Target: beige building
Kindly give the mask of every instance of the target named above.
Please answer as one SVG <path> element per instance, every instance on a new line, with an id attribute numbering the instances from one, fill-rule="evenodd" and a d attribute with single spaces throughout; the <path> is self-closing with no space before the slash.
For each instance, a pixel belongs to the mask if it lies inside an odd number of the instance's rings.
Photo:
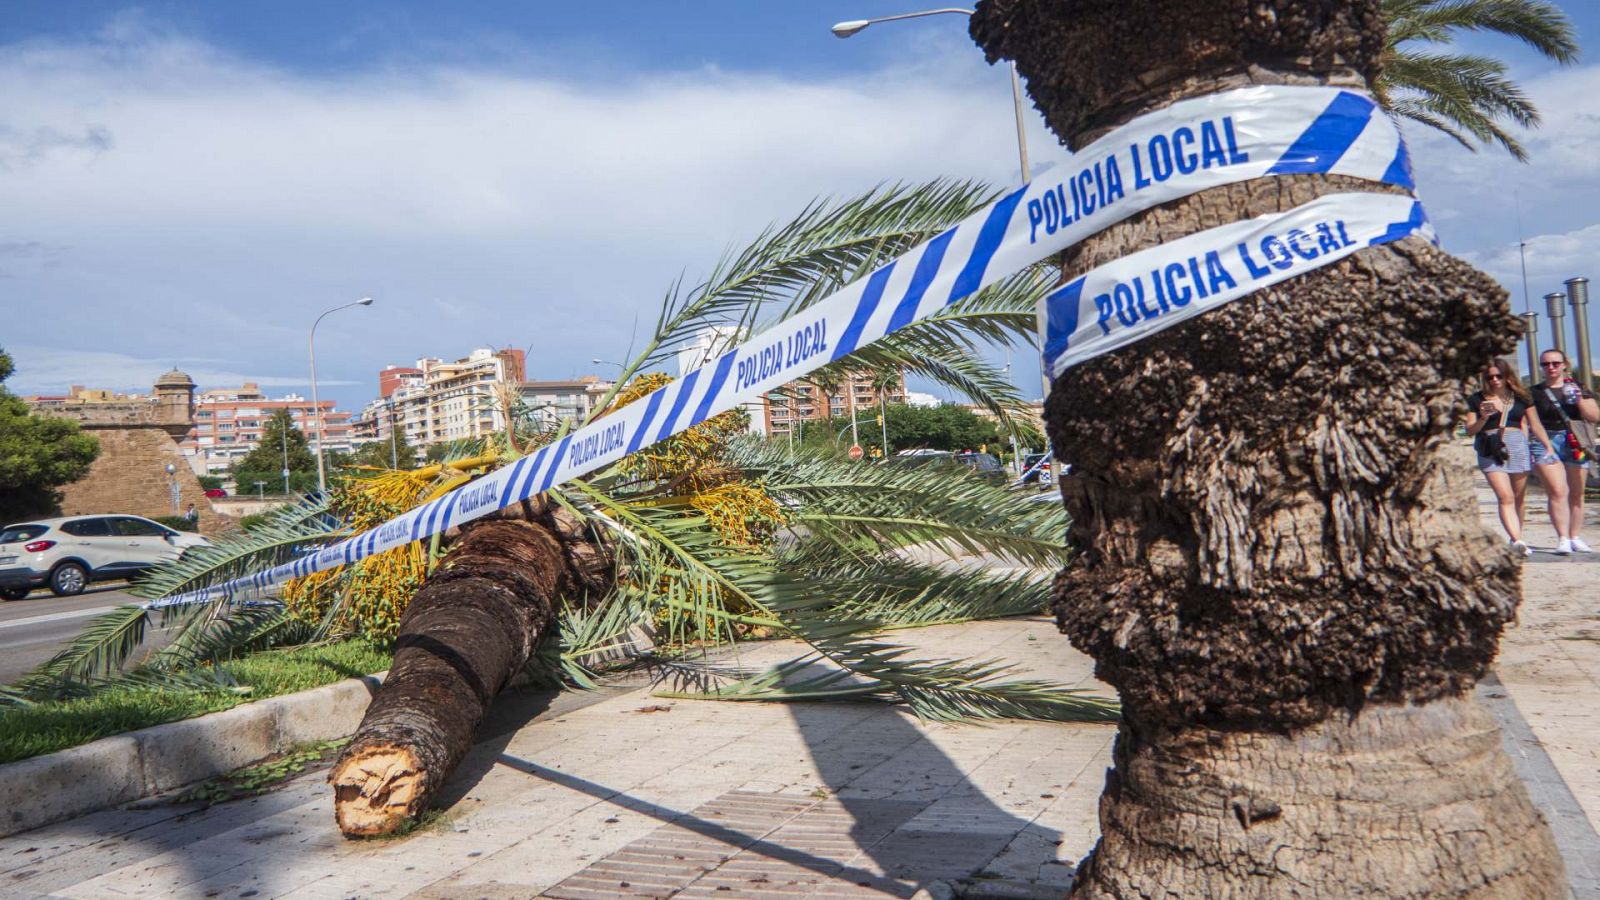
<path id="1" fill-rule="evenodd" d="M 785 436 L 796 430 L 800 422 L 828 418 L 849 420 L 853 406 L 859 416 L 876 416 L 880 403 L 902 403 L 907 400 L 903 374 L 884 390 L 875 387 L 871 373 L 857 373 L 842 383 L 836 391 L 825 396 L 820 388 L 804 380 L 791 382 L 765 396 L 763 407 L 766 433 L 775 436 Z"/>
<path id="2" fill-rule="evenodd" d="M 590 416 L 614 384 L 595 375 L 586 375 L 570 380 L 523 381 L 516 388 L 527 415 L 542 426 L 553 427 L 565 422 L 579 425 Z"/>
<path id="3" fill-rule="evenodd" d="M 588 382 L 525 382 L 525 353 L 515 349 L 478 348 L 461 358 L 449 361 L 438 358 L 418 359 L 414 367 L 388 366 L 378 374 L 380 397 L 367 404 L 353 426 L 361 437 L 387 441 L 392 427 L 416 448 L 453 441 L 486 437 L 506 428 L 506 401 L 531 403 L 524 385 L 574 384 L 578 400 L 563 394 L 565 405 L 587 410 L 582 401 Z"/>
<path id="4" fill-rule="evenodd" d="M 321 408 L 321 443 L 326 452 L 349 452 L 355 447 L 351 413 L 336 410 L 334 401 L 322 401 L 314 405 L 310 400 L 293 393 L 275 399 L 267 397 L 255 383 L 247 382 L 236 388 L 212 389 L 198 393 L 195 400 L 192 429 L 180 445 L 192 468 L 199 474 L 220 475 L 258 446 L 267 420 L 279 410 L 288 412 L 294 424 L 305 436 L 309 448 L 315 453 L 319 443 L 317 408 Z"/>

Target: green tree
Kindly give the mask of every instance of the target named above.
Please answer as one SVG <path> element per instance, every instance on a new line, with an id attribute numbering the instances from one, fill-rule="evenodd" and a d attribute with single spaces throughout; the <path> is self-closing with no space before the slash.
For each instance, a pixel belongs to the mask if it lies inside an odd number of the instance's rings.
<path id="1" fill-rule="evenodd" d="M 1449 46 L 1464 32 L 1485 32 L 1514 38 L 1551 60 L 1564 65 L 1577 61 L 1579 51 L 1573 26 L 1560 7 L 1544 0 L 1383 0 L 1382 10 L 1388 26 L 1381 76 L 1372 87 L 1382 103 L 1392 112 L 1444 132 L 1471 150 L 1478 143 L 1497 142 L 1518 160 L 1526 161 L 1526 151 L 1506 129 L 1509 124 L 1531 129 L 1541 122 L 1536 107 L 1507 75 L 1506 63 L 1489 56 L 1444 52 L 1432 48 Z"/>
<path id="2" fill-rule="evenodd" d="M 231 469 L 237 491 L 242 494 L 254 492 L 256 480 L 265 482 L 264 488 L 279 493 L 283 488 L 282 468 L 290 470 L 289 489 L 293 492 L 306 492 L 316 489 L 316 459 L 309 449 L 305 434 L 296 427 L 288 411 L 279 409 L 264 421 L 261 438 L 255 449 L 235 463 Z"/>
<path id="3" fill-rule="evenodd" d="M 954 404 L 945 404 L 934 407 L 917 407 L 904 404 L 887 404 L 884 409 L 890 453 L 911 449 L 927 449 L 957 451 L 985 449 L 994 452 L 1003 437 L 995 422 L 979 416 L 966 407 Z"/>
<path id="4" fill-rule="evenodd" d="M 65 419 L 34 415 L 25 402 L 4 388 L 3 383 L 14 371 L 13 359 L 0 348 L 0 523 L 50 513 L 59 503 L 59 487 L 83 477 L 99 453 L 99 442 L 93 437 L 82 433 L 78 423 Z"/>
<path id="5" fill-rule="evenodd" d="M 393 436 L 393 442 L 386 438 L 381 438 L 358 447 L 349 457 L 347 465 L 386 469 L 407 470 L 416 468 L 418 455 L 414 447 L 408 442 L 403 434 L 396 431 Z"/>

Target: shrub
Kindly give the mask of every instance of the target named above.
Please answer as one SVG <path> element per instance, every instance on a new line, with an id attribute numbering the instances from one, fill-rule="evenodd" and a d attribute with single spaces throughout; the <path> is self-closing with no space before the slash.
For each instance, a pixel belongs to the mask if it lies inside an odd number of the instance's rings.
<path id="1" fill-rule="evenodd" d="M 172 529 L 181 531 L 194 532 L 198 530 L 197 522 L 193 522 L 181 516 L 155 516 L 150 519 Z"/>

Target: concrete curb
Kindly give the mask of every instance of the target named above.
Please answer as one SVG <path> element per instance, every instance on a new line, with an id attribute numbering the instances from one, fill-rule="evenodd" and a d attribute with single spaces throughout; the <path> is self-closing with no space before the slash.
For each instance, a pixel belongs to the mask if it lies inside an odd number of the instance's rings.
<path id="1" fill-rule="evenodd" d="M 207 715 L 117 735 L 50 754 L 0 765 L 0 838 L 212 778 L 305 743 L 337 739 L 354 733 L 382 678 L 381 674 L 346 680 L 299 693 L 269 698 Z"/>

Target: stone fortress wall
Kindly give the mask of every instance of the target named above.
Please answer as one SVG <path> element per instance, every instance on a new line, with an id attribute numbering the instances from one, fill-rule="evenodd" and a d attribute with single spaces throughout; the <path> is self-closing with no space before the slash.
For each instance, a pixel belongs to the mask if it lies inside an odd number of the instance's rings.
<path id="1" fill-rule="evenodd" d="M 33 406 L 41 414 L 73 419 L 100 442 L 100 454 L 85 477 L 63 488 L 62 511 L 64 515 L 122 513 L 151 517 L 173 514 L 171 484 L 176 480 L 179 495 L 178 514 L 190 504 L 195 504 L 201 533 L 212 534 L 224 528 L 228 520 L 216 513 L 177 445 L 192 426 L 195 383 L 188 375 L 175 369 L 157 379 L 152 398 L 76 399 Z"/>

